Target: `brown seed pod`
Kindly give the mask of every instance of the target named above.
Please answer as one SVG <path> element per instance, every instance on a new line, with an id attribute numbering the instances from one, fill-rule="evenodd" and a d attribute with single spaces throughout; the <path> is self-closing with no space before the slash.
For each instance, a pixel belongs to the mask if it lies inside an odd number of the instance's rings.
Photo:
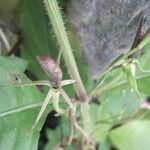
<path id="1" fill-rule="evenodd" d="M 60 83 L 62 79 L 62 73 L 61 69 L 57 63 L 52 59 L 46 56 L 38 56 L 37 59 L 42 68 L 46 74 L 51 83 L 53 87 L 58 88 L 60 85 Z"/>

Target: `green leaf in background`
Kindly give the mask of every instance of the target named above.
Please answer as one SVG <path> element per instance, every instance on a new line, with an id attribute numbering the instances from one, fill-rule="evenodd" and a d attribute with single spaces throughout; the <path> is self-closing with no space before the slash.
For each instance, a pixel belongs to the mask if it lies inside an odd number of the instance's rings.
<path id="1" fill-rule="evenodd" d="M 49 140 L 49 141 L 46 145 L 44 149 L 46 150 L 53 149 L 58 145 L 60 140 L 61 140 L 61 136 L 62 132 L 61 134 L 61 128 L 60 127 L 54 130 L 47 130 L 47 136 Z"/>
<path id="2" fill-rule="evenodd" d="M 150 125 L 150 121 L 148 120 L 143 120 L 141 121 L 135 121 L 129 122 L 129 123 L 125 125 L 115 129 L 110 132 L 110 139 L 114 145 L 116 147 L 120 150 L 149 150 L 150 142 L 149 133 Z"/>
<path id="3" fill-rule="evenodd" d="M 2 15 L 4 12 L 4 19 L 9 21 L 9 17 L 15 22 L 19 22 L 18 26 L 21 32 L 22 42 L 19 46 L 21 53 L 21 57 L 29 61 L 29 66 L 27 66 L 28 62 L 22 59 L 14 57 L 0 57 L 0 150 L 34 150 L 38 149 L 38 141 L 41 128 L 48 113 L 52 108 L 50 104 L 46 110 L 46 111 L 39 121 L 38 125 L 33 132 L 29 132 L 39 112 L 42 103 L 46 95 L 40 92 L 37 87 L 33 86 L 23 87 L 11 87 L 7 85 L 30 81 L 24 72 L 27 67 L 38 79 L 47 79 L 36 60 L 36 56 L 41 55 L 47 55 L 55 59 L 57 58 L 59 48 L 45 9 L 43 0 L 0 0 L 0 8 Z M 150 97 L 150 73 L 142 73 L 136 65 L 136 81 L 129 68 L 125 68 L 128 79 L 130 86 L 129 86 L 127 82 L 127 79 L 120 68 L 112 70 L 106 77 L 106 79 L 98 89 L 99 91 L 96 95 L 100 104 L 90 102 L 90 111 L 94 124 L 94 128 L 91 135 L 94 140 L 99 146 L 99 150 L 111 150 L 111 143 L 120 150 L 149 150 L 150 140 L 149 136 L 150 122 L 150 111 L 145 108 L 141 108 L 143 104 L 138 98 L 135 93 L 140 94 L 140 95 L 144 101 L 148 95 Z M 80 74 L 87 91 L 93 89 L 93 81 L 88 79 L 88 69 L 87 65 L 82 58 L 82 48 L 80 47 L 79 40 L 71 27 L 67 27 L 67 31 L 70 32 L 70 40 Z M 61 121 L 55 130 L 47 130 L 48 142 L 44 149 L 47 150 L 54 149 L 61 142 L 66 143 L 70 135 L 70 128 L 69 119 L 65 116 L 61 116 Z M 143 53 L 139 60 L 141 65 L 144 70 L 150 70 L 150 42 L 143 49 Z M 59 0 L 59 4 L 62 9 L 63 17 L 66 23 L 65 25 L 70 26 L 70 23 L 67 17 L 66 11 L 68 0 Z M 69 146 L 64 145 L 64 150 L 72 150 L 81 145 L 76 145 L 80 139 L 79 134 L 75 134 L 75 141 Z M 68 73 L 63 59 L 61 59 L 61 66 L 63 73 L 63 79 L 69 79 Z M 68 95 L 75 98 L 75 93 L 71 85 L 64 88 Z M 82 125 L 80 118 L 81 118 L 79 110 L 77 113 L 77 119 L 80 125 Z M 60 108 L 66 108 L 66 105 L 63 106 L 60 102 Z M 113 128 L 116 125 L 122 125 L 121 127 Z M 132 92 L 129 87 L 131 86 L 135 92 Z M 123 58 L 119 63 L 124 62 Z M 19 18 L 16 17 L 17 13 Z"/>
<path id="4" fill-rule="evenodd" d="M 36 117 L 39 111 L 39 103 L 44 99 L 43 96 L 36 87 L 10 87 L 6 85 L 14 84 L 17 82 L 13 79 L 15 75 L 19 76 L 21 82 L 30 81 L 23 72 L 24 72 L 25 69 L 27 65 L 27 61 L 17 58 L 13 58 L 7 57 L 9 58 L 0 57 L 0 91 L 0 145 L 0 149 L 3 150 L 36 150 L 38 145 L 39 131 L 40 130 L 45 118 L 46 117 L 42 118 L 38 126 L 35 130 L 34 132 L 30 132 L 31 127 L 32 127 Z"/>
<path id="5" fill-rule="evenodd" d="M 143 75 L 143 78 L 139 79 L 137 83 L 138 83 L 139 90 L 145 94 L 149 96 L 150 96 L 150 85 L 149 87 L 150 83 L 150 75 L 149 73 L 145 73 L 145 78 Z M 149 66 L 150 58 L 150 43 L 149 43 L 145 46 L 144 51 L 144 52 L 142 56 L 139 61 L 140 61 L 140 64 L 143 70 L 150 70 L 150 64 Z M 142 72 L 139 73 L 142 74 Z"/>
<path id="6" fill-rule="evenodd" d="M 61 142 L 63 141 L 64 146 L 64 150 L 72 150 L 72 146 L 67 145 L 68 140 L 70 136 L 70 125 L 67 118 L 62 116 L 61 119 L 61 124 L 54 130 L 49 130 L 48 128 L 47 132 L 47 136 L 49 140 L 44 149 L 47 150 L 55 149 L 56 147 L 61 146 Z M 70 149 L 68 149 L 69 146 Z"/>
<path id="7" fill-rule="evenodd" d="M 110 92 L 106 93 L 108 94 L 103 94 L 103 97 L 101 97 L 103 101 L 102 102 L 102 106 L 103 110 L 109 112 L 112 118 L 110 119 L 113 119 L 113 115 L 115 120 L 118 118 L 118 119 L 124 116 L 124 115 L 126 116 L 133 112 L 134 111 L 138 108 L 140 107 L 141 103 L 138 98 L 136 94 L 129 89 L 125 89 L 127 90 L 114 90 Z M 141 97 L 144 99 L 146 96 L 142 94 L 141 93 Z"/>
<path id="8" fill-rule="evenodd" d="M 134 116 L 131 115 L 136 112 L 141 106 L 141 100 L 140 102 L 136 94 L 129 89 L 127 90 L 123 89 L 125 90 L 114 90 L 104 94 L 101 97 L 101 104 L 99 105 L 91 105 L 91 111 L 92 117 L 95 122 L 94 130 L 92 136 L 95 140 L 97 142 L 104 143 L 108 136 L 110 131 L 109 130 L 115 125 L 119 123 L 120 124 L 125 123 L 129 121 L 134 119 Z M 145 95 L 141 94 L 141 96 L 144 100 L 145 96 Z M 142 116 L 142 114 L 137 115 L 140 116 Z"/>
<path id="9" fill-rule="evenodd" d="M 32 1 L 28 0 L 27 0 L 20 1 L 20 3 L 21 14 L 19 17 L 21 28 L 23 40 L 23 44 L 21 49 L 21 53 L 22 57 L 23 57 L 30 61 L 29 69 L 34 73 L 35 73 L 38 78 L 45 78 L 45 76 L 41 70 L 38 68 L 40 68 L 36 60 L 36 56 L 39 55 L 46 55 L 53 56 L 52 54 L 56 53 L 56 46 L 53 44 L 56 44 L 56 41 L 54 41 L 54 36 L 51 31 L 50 33 L 49 27 L 50 29 L 46 15 L 46 11 L 44 9 L 44 4 L 42 0 L 36 0 Z M 53 38 L 49 38 L 52 36 Z M 50 52 L 51 49 L 51 54 Z"/>
<path id="10" fill-rule="evenodd" d="M 120 80 L 116 82 L 116 85 L 113 81 L 111 84 L 111 80 L 115 80 L 116 77 L 120 75 L 121 76 L 120 70 L 119 69 L 111 72 L 105 82 L 102 86 L 100 92 L 102 91 L 100 98 L 99 97 L 101 104 L 100 106 L 91 106 L 92 113 L 96 123 L 95 129 L 93 133 L 93 136 L 96 141 L 102 143 L 102 145 L 105 145 L 105 141 L 107 140 L 109 133 L 110 128 L 114 126 L 115 124 L 122 123 L 126 125 L 126 123 L 135 119 L 138 120 L 145 119 L 149 119 L 149 111 L 147 110 L 143 111 L 141 110 L 142 102 L 140 102 L 138 97 L 135 92 L 131 91 L 129 85 L 127 85 L 127 81 L 125 78 L 125 76 L 119 79 Z M 146 97 L 150 95 L 150 86 L 149 88 L 150 80 L 150 75 L 142 72 L 136 68 L 136 73 L 137 81 L 139 89 L 139 93 L 142 100 L 146 99 Z M 144 70 L 150 70 L 149 65 L 147 65 L 150 59 L 150 52 L 149 50 L 150 46 L 150 42 L 144 49 L 144 53 L 140 59 L 140 62 Z M 134 147 L 130 147 L 130 143 L 127 142 L 126 145 L 128 145 L 128 149 L 124 149 L 123 146 L 121 147 L 114 145 L 121 150 L 130 150 Z M 118 139 L 116 139 L 115 144 L 120 140 L 123 138 L 123 133 L 121 131 L 120 136 Z M 114 134 L 113 138 L 115 139 L 116 134 Z M 124 139 L 124 143 L 125 142 L 129 139 Z M 124 133 L 126 133 L 126 129 L 124 129 Z M 140 140 L 137 142 L 140 143 Z M 109 86 L 111 87 L 109 90 Z M 131 133 L 133 132 L 129 132 L 129 134 Z M 140 138 L 140 134 L 139 132 L 139 136 Z M 117 129 L 113 130 L 116 131 Z M 104 89 L 105 92 L 103 92 Z M 105 86 L 106 83 L 106 88 Z M 144 137 L 144 132 L 143 135 Z M 135 137 L 136 139 L 136 134 Z M 143 149 L 145 148 L 140 148 Z"/>

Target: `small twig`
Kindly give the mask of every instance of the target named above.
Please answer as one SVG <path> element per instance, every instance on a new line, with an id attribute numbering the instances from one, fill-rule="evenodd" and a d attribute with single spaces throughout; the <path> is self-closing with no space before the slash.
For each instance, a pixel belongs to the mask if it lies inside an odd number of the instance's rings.
<path id="1" fill-rule="evenodd" d="M 72 113 L 70 108 L 68 112 L 69 116 L 68 114 L 70 122 L 71 133 L 68 141 L 68 145 L 70 145 L 71 144 L 74 137 L 74 118 L 72 117 Z"/>
<path id="2" fill-rule="evenodd" d="M 86 131 L 80 126 L 76 120 L 76 114 L 74 110 L 70 109 L 69 114 L 70 114 L 70 118 L 71 122 L 75 128 L 76 129 L 79 131 L 84 138 L 87 143 L 90 144 L 92 141 L 90 137 Z M 71 136 L 71 138 L 72 138 L 72 137 Z"/>

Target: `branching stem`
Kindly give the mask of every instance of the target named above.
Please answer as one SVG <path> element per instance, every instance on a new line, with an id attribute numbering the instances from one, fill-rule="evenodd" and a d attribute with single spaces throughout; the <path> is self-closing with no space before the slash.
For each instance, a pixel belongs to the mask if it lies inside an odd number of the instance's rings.
<path id="1" fill-rule="evenodd" d="M 64 60 L 68 70 L 69 74 L 71 78 L 72 79 L 76 81 L 74 84 L 74 85 L 76 92 L 77 95 L 80 101 L 81 102 L 85 102 L 86 105 L 82 105 L 81 103 L 81 108 L 82 118 L 83 120 L 87 120 L 90 121 L 86 124 L 84 124 L 85 121 L 83 121 L 83 126 L 85 130 L 85 128 L 87 129 L 90 123 L 91 125 L 92 123 L 89 110 L 88 98 L 87 93 L 85 89 L 79 74 L 78 70 L 73 54 L 69 41 L 62 17 L 61 14 L 60 10 L 58 6 L 57 0 L 45 0 L 46 9 L 55 33 L 57 39 L 61 50 L 63 55 Z M 86 131 L 89 135 L 89 131 L 87 130 Z M 84 109 L 84 113 L 83 111 Z"/>

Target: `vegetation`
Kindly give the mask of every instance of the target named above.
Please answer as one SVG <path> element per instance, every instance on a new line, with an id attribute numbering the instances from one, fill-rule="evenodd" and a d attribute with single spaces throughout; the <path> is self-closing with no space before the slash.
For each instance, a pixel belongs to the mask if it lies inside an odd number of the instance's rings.
<path id="1" fill-rule="evenodd" d="M 57 0 L 33 0 L 35 1 L 27 0 L 18 1 L 14 0 L 5 3 L 4 8 L 9 12 L 20 11 L 17 19 L 21 32 L 22 41 L 18 48 L 21 54 L 20 57 L 14 56 L 7 56 L 8 54 L 0 57 L 0 134 L 0 149 L 11 150 L 33 150 L 37 149 L 39 145 L 39 149 L 57 149 L 61 147 L 66 150 L 81 149 L 85 150 L 94 149 L 109 150 L 113 147 L 120 150 L 148 150 L 150 144 L 149 135 L 150 119 L 149 104 L 145 101 L 150 94 L 150 89 L 149 85 L 150 81 L 150 68 L 148 64 L 150 56 L 150 35 L 148 32 L 143 39 L 139 42 L 137 46 L 127 52 L 116 59 L 97 80 L 95 85 L 93 80 L 88 76 L 88 68 L 85 62 L 82 60 L 80 47 L 71 27 L 66 28 L 69 21 L 63 22 L 66 18 L 65 13 L 59 7 L 64 8 L 67 1 L 60 2 L 58 7 Z M 50 57 L 55 60 L 59 56 L 60 64 L 55 65 L 62 71 L 63 77 L 56 88 L 52 85 L 53 79 L 48 77 L 44 72 L 38 62 L 36 56 L 45 55 Z M 47 116 L 52 110 L 56 110 L 55 118 L 61 118 L 55 129 L 46 129 L 46 134 L 48 141 L 45 146 L 38 144 L 40 133 Z M 142 49 L 143 53 L 139 59 L 131 57 Z M 31 73 L 36 77 L 36 81 L 31 77 Z M 70 32 L 70 41 L 67 33 Z M 14 5 L 6 5 L 6 3 L 11 3 Z M 60 51 L 62 56 L 59 55 Z"/>

